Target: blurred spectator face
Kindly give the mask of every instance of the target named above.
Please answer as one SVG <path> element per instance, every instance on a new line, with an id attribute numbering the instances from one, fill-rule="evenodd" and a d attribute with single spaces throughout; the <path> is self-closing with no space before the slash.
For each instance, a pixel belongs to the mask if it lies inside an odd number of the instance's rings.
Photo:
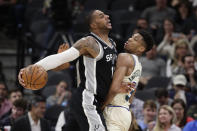
<path id="1" fill-rule="evenodd" d="M 174 30 L 174 26 L 172 22 L 168 20 L 164 20 L 164 29 L 166 33 L 172 33 Z"/>
<path id="2" fill-rule="evenodd" d="M 188 8 L 187 7 L 183 2 L 178 9 L 178 11 L 182 14 L 188 14 Z"/>
<path id="3" fill-rule="evenodd" d="M 37 105 L 32 106 L 32 110 L 31 111 L 35 116 L 35 117 L 39 118 L 43 118 L 44 116 L 44 114 L 46 110 L 46 103 L 44 102 L 39 102 L 37 103 L 35 104 Z"/>
<path id="4" fill-rule="evenodd" d="M 162 108 L 162 109 L 159 110 L 159 114 L 158 119 L 159 117 L 159 122 L 162 124 L 170 124 L 172 120 L 172 116 L 169 112 L 169 111 Z"/>
<path id="5" fill-rule="evenodd" d="M 65 90 L 67 87 L 67 83 L 63 81 L 62 81 L 57 85 L 56 89 L 58 94 L 60 94 L 64 92 L 65 92 Z"/>
<path id="6" fill-rule="evenodd" d="M 149 122 L 155 120 L 156 114 L 156 108 L 152 108 L 149 106 L 147 106 L 144 110 L 143 108 L 144 119 L 148 121 Z"/>
<path id="7" fill-rule="evenodd" d="M 165 8 L 167 4 L 167 0 L 156 0 L 156 4 L 158 8 Z"/>
<path id="8" fill-rule="evenodd" d="M 6 88 L 4 84 L 0 84 L 0 97 L 5 98 L 7 93 Z"/>
<path id="9" fill-rule="evenodd" d="M 10 100 L 12 103 L 17 100 L 22 98 L 22 93 L 19 91 L 15 92 L 12 92 L 10 95 Z"/>
<path id="10" fill-rule="evenodd" d="M 184 115 L 184 107 L 179 103 L 175 103 L 177 104 L 174 104 L 172 108 L 173 108 L 176 114 L 177 118 L 178 119 L 182 119 Z"/>
<path id="11" fill-rule="evenodd" d="M 184 59 L 184 65 L 185 69 L 187 69 L 194 68 L 194 64 L 195 60 L 194 61 L 194 56 L 186 56 Z"/>
<path id="12" fill-rule="evenodd" d="M 157 54 L 156 48 L 155 44 L 152 49 L 150 51 L 146 52 L 146 57 L 150 59 L 151 59 L 155 58 Z"/>
<path id="13" fill-rule="evenodd" d="M 186 55 L 188 51 L 188 49 L 186 45 L 181 45 L 176 47 L 176 51 L 175 52 L 177 56 L 182 57 Z"/>
<path id="14" fill-rule="evenodd" d="M 148 28 L 148 24 L 146 20 L 144 19 L 138 19 L 137 23 L 137 27 L 141 29 L 147 29 Z"/>
<path id="15" fill-rule="evenodd" d="M 19 118 L 21 116 L 25 113 L 24 109 L 20 107 L 17 107 L 13 105 L 12 110 L 12 117 L 15 119 Z"/>
<path id="16" fill-rule="evenodd" d="M 157 99 L 160 104 L 160 106 L 163 105 L 167 104 L 168 100 L 168 97 L 162 96 L 158 98 Z"/>

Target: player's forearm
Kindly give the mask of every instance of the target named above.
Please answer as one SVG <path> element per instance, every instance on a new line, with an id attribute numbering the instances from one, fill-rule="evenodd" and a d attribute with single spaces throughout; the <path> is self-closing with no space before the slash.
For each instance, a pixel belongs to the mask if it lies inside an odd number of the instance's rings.
<path id="1" fill-rule="evenodd" d="M 76 49 L 73 47 L 71 47 L 71 48 L 61 53 L 53 55 L 51 55 L 41 60 L 34 64 L 36 64 L 41 66 L 47 71 L 53 69 L 63 64 L 74 60 L 80 56 L 80 52 Z"/>
<path id="2" fill-rule="evenodd" d="M 103 110 L 105 107 L 105 106 L 109 105 L 112 101 L 114 98 L 116 94 L 117 93 L 109 93 L 103 105 Z"/>

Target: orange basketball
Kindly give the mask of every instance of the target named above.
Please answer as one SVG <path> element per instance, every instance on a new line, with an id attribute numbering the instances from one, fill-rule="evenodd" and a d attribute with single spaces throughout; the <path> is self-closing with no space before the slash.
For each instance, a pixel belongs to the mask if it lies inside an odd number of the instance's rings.
<path id="1" fill-rule="evenodd" d="M 36 65 L 31 65 L 27 67 L 26 67 L 23 72 L 22 79 L 23 79 L 26 86 L 25 87 L 26 89 L 37 90 L 43 88 L 46 84 L 48 79 L 48 75 L 44 68 L 40 66 Z"/>

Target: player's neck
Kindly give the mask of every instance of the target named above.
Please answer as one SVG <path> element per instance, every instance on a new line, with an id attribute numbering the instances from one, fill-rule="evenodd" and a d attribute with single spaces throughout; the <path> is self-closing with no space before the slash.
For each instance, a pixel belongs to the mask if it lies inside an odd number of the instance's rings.
<path id="1" fill-rule="evenodd" d="M 111 44 L 109 40 L 108 33 L 109 35 L 109 31 L 102 31 L 96 30 L 92 32 L 95 34 L 108 44 L 111 46 Z"/>

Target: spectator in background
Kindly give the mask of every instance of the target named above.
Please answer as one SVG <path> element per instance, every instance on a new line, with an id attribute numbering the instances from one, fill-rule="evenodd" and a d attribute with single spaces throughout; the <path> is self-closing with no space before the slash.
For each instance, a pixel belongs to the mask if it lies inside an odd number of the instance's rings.
<path id="1" fill-rule="evenodd" d="M 189 92 L 184 91 L 188 88 L 186 87 L 187 81 L 184 75 L 180 74 L 173 77 L 173 89 L 169 91 L 169 94 L 170 98 L 174 99 L 178 99 L 178 98 L 183 100 L 189 108 L 190 104 L 191 105 L 196 103 L 197 101 L 197 97 L 191 93 Z"/>
<path id="2" fill-rule="evenodd" d="M 185 55 L 182 59 L 184 70 L 184 74 L 188 82 L 188 85 L 190 89 L 193 93 L 197 94 L 197 70 L 196 70 L 194 65 L 195 61 L 195 59 L 193 55 Z"/>
<path id="3" fill-rule="evenodd" d="M 14 122 L 12 128 L 11 126 L 11 131 L 51 131 L 51 128 L 47 120 L 44 119 L 44 114 L 46 110 L 46 104 L 45 99 L 39 96 L 35 96 L 32 100 L 30 104 L 30 110 L 27 115 L 22 116 L 22 117 Z"/>
<path id="4" fill-rule="evenodd" d="M 197 129 L 197 111 L 196 113 L 197 109 L 197 105 L 193 105 L 189 108 L 191 109 L 188 109 L 188 114 L 187 112 L 188 116 L 190 116 L 195 120 L 188 122 L 190 123 L 187 123 L 183 129 L 183 131 L 196 131 Z"/>
<path id="5" fill-rule="evenodd" d="M 167 6 L 167 0 L 154 0 L 156 1 L 156 5 L 152 7 L 147 8 L 143 11 L 141 16 L 148 20 L 149 23 L 151 28 L 154 29 L 158 29 L 156 28 L 161 27 L 161 24 L 165 18 L 174 18 L 175 14 L 175 10 L 172 9 Z"/>
<path id="6" fill-rule="evenodd" d="M 150 130 L 152 130 L 154 126 L 155 122 L 157 108 L 155 102 L 152 100 L 149 100 L 145 101 L 145 102 L 143 106 L 143 110 L 144 120 L 142 121 L 138 121 L 138 123 L 142 130 L 145 131 L 149 129 Z"/>
<path id="7" fill-rule="evenodd" d="M 134 28 L 133 25 L 129 25 L 131 26 L 127 29 L 127 33 L 126 33 L 128 38 L 133 34 L 139 32 L 141 30 L 145 30 L 149 32 L 151 32 L 151 28 L 150 30 L 148 22 L 145 18 L 140 17 L 139 19 L 138 17 L 136 24 Z M 132 29 L 133 32 L 131 32 Z"/>
<path id="8" fill-rule="evenodd" d="M 0 123 L 5 129 L 8 128 L 6 129 L 10 129 L 10 128 L 13 124 L 16 119 L 17 121 L 17 119 L 25 114 L 27 106 L 27 101 L 23 99 L 17 99 L 17 100 L 13 102 L 13 105 L 11 110 L 11 114 L 3 119 Z"/>
<path id="9" fill-rule="evenodd" d="M 166 71 L 167 77 L 171 77 L 175 75 L 180 74 L 183 72 L 183 65 L 182 58 L 187 54 L 192 52 L 190 47 L 189 44 L 188 40 L 184 39 L 182 39 L 178 40 L 178 41 L 174 43 L 173 53 L 172 57 L 167 60 L 167 64 Z"/>
<path id="10" fill-rule="evenodd" d="M 13 90 L 12 88 L 9 92 L 9 101 L 10 99 L 11 103 L 15 103 L 13 102 L 15 101 L 22 98 L 23 97 L 22 93 L 19 89 L 15 88 Z"/>
<path id="11" fill-rule="evenodd" d="M 177 30 L 178 29 L 180 30 L 178 31 L 183 31 L 183 25 L 187 24 L 186 22 L 191 16 L 191 4 L 186 0 L 180 0 L 180 1 L 175 8 L 176 8 L 176 13 L 177 11 L 175 18 L 175 23 L 178 24 Z"/>
<path id="12" fill-rule="evenodd" d="M 171 106 L 176 114 L 177 118 L 176 125 L 181 128 L 183 128 L 185 125 L 187 121 L 187 116 L 186 115 L 187 109 L 186 111 L 186 106 L 185 102 L 181 99 L 176 99 L 172 102 Z"/>
<path id="13" fill-rule="evenodd" d="M 156 101 L 157 108 L 158 110 L 160 106 L 165 105 L 172 105 L 170 104 L 174 101 L 170 98 L 169 97 L 167 89 L 163 88 L 159 88 L 155 91 Z"/>
<path id="14" fill-rule="evenodd" d="M 187 113 L 188 119 L 187 117 L 187 122 L 189 122 L 197 119 L 197 111 L 196 113 L 197 109 L 197 104 L 193 104 L 195 105 L 192 105 L 188 108 Z"/>
<path id="15" fill-rule="evenodd" d="M 22 98 L 22 96 L 23 98 L 22 93 L 19 89 L 15 88 L 13 90 L 12 88 L 9 92 L 9 100 L 12 106 L 13 104 L 13 103 L 17 100 Z M 12 111 L 12 107 L 8 112 L 3 115 L 2 118 L 3 119 L 6 117 L 10 116 L 10 115 Z"/>
<path id="16" fill-rule="evenodd" d="M 150 51 L 146 52 L 146 56 L 143 56 L 139 59 L 143 66 L 142 75 L 142 77 L 140 77 L 140 83 L 145 86 L 148 82 L 148 80 L 152 78 L 153 77 L 162 76 L 166 76 L 166 71 L 165 67 L 166 69 L 166 64 L 164 60 L 159 57 L 158 57 L 156 49 L 157 48 L 155 44 L 152 49 Z"/>
<path id="17" fill-rule="evenodd" d="M 8 94 L 8 89 L 5 84 L 5 83 L 0 81 L 0 98 L 2 102 L 1 101 L 0 110 L 0 120 L 1 120 L 3 115 L 7 113 L 11 108 L 12 105 L 10 101 L 6 98 Z"/>
<path id="18" fill-rule="evenodd" d="M 71 92 L 68 90 L 68 86 L 66 82 L 65 81 L 61 81 L 57 84 L 56 88 L 56 92 L 52 95 L 47 98 L 47 103 L 46 101 L 47 107 L 49 107 L 55 105 L 55 104 L 65 106 L 67 105 L 67 103 L 71 96 Z"/>
<path id="19" fill-rule="evenodd" d="M 177 126 L 175 125 L 176 121 L 176 115 L 174 111 L 171 107 L 167 105 L 164 105 L 160 107 L 158 111 L 157 119 L 156 124 L 153 130 L 154 131 L 181 131 L 181 129 Z"/>
<path id="20" fill-rule="evenodd" d="M 193 120 L 195 121 L 192 121 L 186 124 L 186 125 L 183 129 L 183 131 L 196 131 L 197 129 L 197 120 Z"/>
<path id="21" fill-rule="evenodd" d="M 0 62 L 0 81 L 6 82 L 5 81 L 5 76 L 3 72 L 3 65 L 1 61 Z"/>
<path id="22" fill-rule="evenodd" d="M 133 110 L 130 110 L 131 112 L 132 119 L 130 127 L 128 131 L 144 131 L 140 128 L 139 124 L 138 124 L 136 119 L 132 111 Z"/>
<path id="23" fill-rule="evenodd" d="M 186 35 L 190 36 L 188 35 L 194 36 L 192 35 L 196 34 L 197 30 L 197 23 L 196 25 L 197 21 L 197 7 L 196 5 L 193 9 L 192 15 L 193 14 L 187 21 L 186 19 L 186 23 L 188 24 L 184 24 L 183 27 L 183 31 Z"/>
<path id="24" fill-rule="evenodd" d="M 177 33 L 176 30 L 175 24 L 174 20 L 169 18 L 165 18 L 163 22 L 163 28 L 162 28 L 159 30 L 157 32 L 156 40 L 159 44 L 157 48 L 157 52 L 160 53 L 158 54 L 164 56 L 168 58 L 172 58 L 173 56 L 173 52 L 174 44 L 178 39 L 185 38 L 185 35 L 183 34 Z"/>
<path id="25" fill-rule="evenodd" d="M 141 100 L 135 97 L 132 99 L 132 103 L 130 104 L 130 108 L 132 111 L 137 121 L 143 121 L 144 119 L 144 117 L 142 113 L 143 109 L 144 101 Z"/>

